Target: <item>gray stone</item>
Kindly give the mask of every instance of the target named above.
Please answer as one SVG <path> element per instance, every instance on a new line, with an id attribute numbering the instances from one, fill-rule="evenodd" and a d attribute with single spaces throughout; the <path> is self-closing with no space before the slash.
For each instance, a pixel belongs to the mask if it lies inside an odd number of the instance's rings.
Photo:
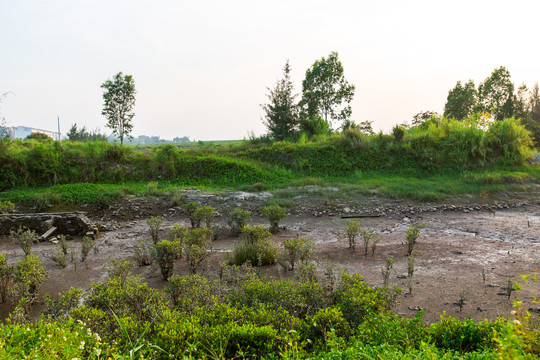
<path id="1" fill-rule="evenodd" d="M 84 234 L 89 231 L 96 232 L 96 227 L 83 212 L 66 212 L 64 213 L 40 213 L 12 214 L 0 215 L 0 235 L 5 235 L 9 234 L 11 230 L 15 230 L 21 227 L 25 227 L 40 233 L 45 233 L 54 226 L 59 234 L 72 235 Z"/>

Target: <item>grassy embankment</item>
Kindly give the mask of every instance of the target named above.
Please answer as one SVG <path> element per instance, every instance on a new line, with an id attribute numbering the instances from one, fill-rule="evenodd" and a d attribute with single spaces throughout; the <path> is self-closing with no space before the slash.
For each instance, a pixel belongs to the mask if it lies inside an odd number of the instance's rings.
<path id="1" fill-rule="evenodd" d="M 540 180 L 539 166 L 528 166 L 528 159 L 533 152 L 527 132 L 513 118 L 490 125 L 487 129 L 474 122 L 460 122 L 445 120 L 406 130 L 402 136 L 380 134 L 368 136 L 351 129 L 345 132 L 308 141 L 272 143 L 248 141 L 236 142 L 198 143 L 179 145 L 122 147 L 105 143 L 84 143 L 19 141 L 9 144 L 0 154 L 1 169 L 0 174 L 0 199 L 35 205 L 46 202 L 72 204 L 91 202 L 106 202 L 130 193 L 145 195 L 147 182 L 157 181 L 162 192 L 180 187 L 195 187 L 213 190 L 231 189 L 252 191 L 285 189 L 292 186 L 297 188 L 278 191 L 273 201 L 287 206 L 287 199 L 300 191 L 303 185 L 324 185 L 337 186 L 341 191 L 331 193 L 320 191 L 320 196 L 344 197 L 376 193 L 383 196 L 424 201 L 439 201 L 456 194 L 489 194 L 500 191 L 526 190 L 529 182 Z"/>

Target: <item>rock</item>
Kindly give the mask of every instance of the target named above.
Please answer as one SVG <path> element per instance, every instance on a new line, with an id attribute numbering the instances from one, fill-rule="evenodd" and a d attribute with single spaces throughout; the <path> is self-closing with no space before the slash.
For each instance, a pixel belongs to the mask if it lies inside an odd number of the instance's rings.
<path id="1" fill-rule="evenodd" d="M 95 226 L 87 217 L 84 212 L 66 212 L 64 213 L 42 213 L 14 214 L 0 215 L 0 235 L 6 235 L 10 233 L 10 230 L 15 230 L 22 226 L 26 227 L 39 233 L 45 233 L 54 226 L 57 228 L 58 233 L 69 235 L 76 235 L 95 230 Z"/>

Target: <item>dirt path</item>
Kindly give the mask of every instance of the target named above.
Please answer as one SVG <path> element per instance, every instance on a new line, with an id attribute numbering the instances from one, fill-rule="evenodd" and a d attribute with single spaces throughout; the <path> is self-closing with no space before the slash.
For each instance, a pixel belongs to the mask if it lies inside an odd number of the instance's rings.
<path id="1" fill-rule="evenodd" d="M 360 219 L 364 228 L 380 231 L 382 238 L 374 256 L 364 256 L 360 245 L 355 253 L 350 251 L 344 232 L 346 220 L 336 216 L 290 215 L 281 222 L 286 228 L 271 239 L 276 242 L 296 236 L 303 236 L 315 242 L 313 258 L 321 275 L 329 259 L 338 268 L 363 275 L 370 284 L 380 286 L 382 282 L 381 269 L 388 257 L 396 258 L 389 284 L 401 286 L 408 293 L 406 244 L 404 234 L 411 221 L 425 223 L 426 227 L 418 239 L 415 272 L 413 280 L 413 293 L 400 296 L 395 312 L 411 318 L 420 308 L 425 311 L 424 319 L 428 322 L 437 321 L 442 313 L 461 318 L 494 319 L 499 316 L 508 317 L 516 296 L 514 292 L 509 300 L 504 289 L 509 278 L 519 280 L 519 274 L 531 274 L 540 266 L 540 205 L 529 205 L 524 207 L 499 210 L 494 213 L 487 211 L 440 211 L 419 213 L 407 216 L 395 214 L 381 217 Z M 111 227 L 115 230 L 102 233 L 98 240 L 99 253 L 90 255 L 86 263 L 69 264 L 64 270 L 45 255 L 56 248 L 49 242 L 36 244 L 33 252 L 40 255 L 50 277 L 42 289 L 34 310 L 34 316 L 44 308 L 43 294 L 49 293 L 54 295 L 72 287 L 87 288 L 92 282 L 105 280 L 107 275 L 105 266 L 110 258 L 130 258 L 133 254 L 133 246 L 147 237 L 146 217 L 134 220 L 118 222 Z M 205 272 L 209 277 L 217 277 L 219 261 L 238 239 L 226 237 L 214 242 L 215 253 L 211 256 Z M 134 268 L 133 273 L 143 275 L 151 286 L 161 289 L 166 283 L 159 277 L 159 271 L 150 267 Z M 8 255 L 8 261 L 13 264 L 24 255 L 6 238 L 0 238 L 0 252 Z M 166 233 L 166 229 L 179 222 L 189 225 L 186 217 L 174 213 L 163 223 L 162 238 Z M 520 295 L 529 309 L 533 293 L 529 286 Z M 189 270 L 184 260 L 178 260 L 174 273 L 187 274 Z M 456 303 L 462 290 L 466 292 L 467 301 L 461 313 Z M 0 315 L 3 319 L 12 308 L 12 304 L 1 304 Z M 278 265 L 264 268 L 263 273 L 278 276 Z M 80 248 L 81 238 L 76 238 L 69 244 L 76 249 Z M 255 218 L 254 223 L 265 223 L 265 219 Z M 225 223 L 225 219 L 217 218 L 214 222 Z M 292 271 L 285 276 L 294 278 Z M 483 269 L 485 276 L 485 284 L 482 273 Z"/>

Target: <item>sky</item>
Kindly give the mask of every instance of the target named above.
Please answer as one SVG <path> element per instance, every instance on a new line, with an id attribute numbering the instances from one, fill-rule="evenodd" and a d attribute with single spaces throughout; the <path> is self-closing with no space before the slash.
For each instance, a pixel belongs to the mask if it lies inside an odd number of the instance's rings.
<path id="1" fill-rule="evenodd" d="M 516 86 L 524 83 L 530 87 L 540 79 L 540 49 L 538 45 L 540 1 L 457 0 L 453 1 L 405 1 L 231 0 L 122 1 L 118 0 L 0 0 L 0 25 L 2 49 L 0 53 L 0 94 L 10 92 L 1 105 L 0 111 L 10 126 L 22 125 L 56 131 L 58 115 L 62 133 L 67 132 L 73 123 L 107 133 L 106 120 L 101 114 L 103 102 L 101 84 L 119 71 L 133 76 L 137 90 L 133 134 L 155 136 L 167 139 L 186 136 L 198 140 L 223 140 L 247 138 L 249 133 L 260 135 L 266 132 L 261 105 L 267 102 L 267 93 L 282 76 L 282 69 L 286 60 L 290 62 L 295 89 L 299 94 L 306 70 L 318 59 L 336 51 L 343 65 L 346 79 L 356 86 L 351 118 L 355 121 L 373 121 L 373 129 L 387 132 L 396 124 L 411 120 L 420 111 L 443 112 L 448 92 L 457 82 L 472 79 L 478 86 L 495 68 L 506 66 Z"/>

